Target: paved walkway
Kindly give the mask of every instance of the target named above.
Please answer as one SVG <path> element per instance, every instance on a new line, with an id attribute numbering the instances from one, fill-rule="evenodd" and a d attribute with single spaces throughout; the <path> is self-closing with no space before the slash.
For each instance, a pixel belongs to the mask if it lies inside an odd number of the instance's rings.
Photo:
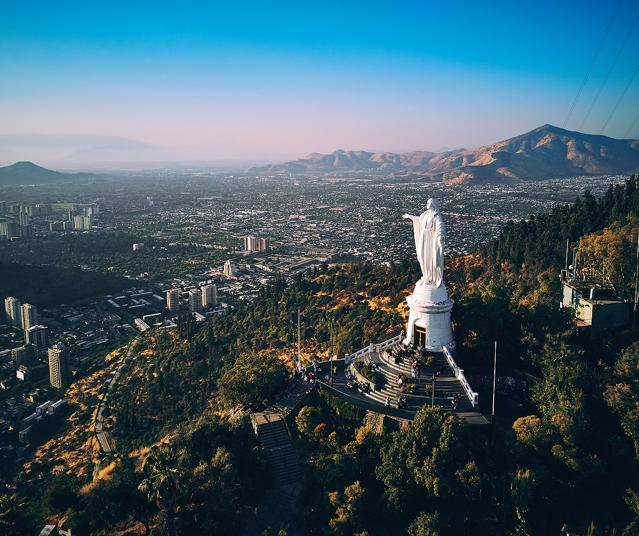
<path id="1" fill-rule="evenodd" d="M 358 358 L 375 364 L 378 372 L 384 376 L 384 384 L 378 391 L 373 388 L 368 392 L 363 392 L 354 387 L 349 387 L 346 379 L 344 367 L 340 367 L 334 375 L 332 385 L 322 380 L 320 384 L 338 393 L 346 400 L 366 410 L 399 418 L 412 419 L 419 408 L 433 404 L 452 412 L 452 397 L 458 397 L 459 401 L 455 413 L 469 423 L 476 424 L 488 424 L 487 420 L 477 408 L 473 408 L 459 380 L 454 376 L 451 368 L 443 354 L 432 354 L 433 362 L 430 366 L 420 365 L 420 377 L 411 379 L 411 360 L 405 359 L 396 364 L 390 354 L 393 348 L 380 352 L 373 350 L 364 356 Z M 412 394 L 402 393 L 396 379 L 401 373 L 415 386 Z M 407 406 L 403 409 L 397 408 L 397 401 L 400 396 L 406 396 Z M 433 376 L 439 370 L 440 374 L 435 377 L 434 386 L 435 397 L 432 396 Z M 358 380 L 371 384 L 370 381 L 359 375 Z M 387 398 L 390 402 L 390 407 L 386 405 Z"/>
<path id="2" fill-rule="evenodd" d="M 108 402 L 109 396 L 117 382 L 121 373 L 122 368 L 129 362 L 133 352 L 137 347 L 137 339 L 133 338 L 128 344 L 127 352 L 122 362 L 111 379 L 104 395 L 101 400 L 96 414 L 94 432 L 98 442 L 102 450 L 105 455 L 111 454 L 114 450 L 114 443 L 108 431 L 104 427 L 105 420 L 103 414 Z"/>

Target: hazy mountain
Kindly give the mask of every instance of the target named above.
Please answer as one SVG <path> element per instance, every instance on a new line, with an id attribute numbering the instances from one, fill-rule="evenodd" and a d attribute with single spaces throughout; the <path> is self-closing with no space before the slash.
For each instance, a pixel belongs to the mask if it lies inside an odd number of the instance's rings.
<path id="1" fill-rule="evenodd" d="M 92 177 L 92 174 L 84 173 L 63 173 L 47 169 L 27 161 L 22 161 L 6 167 L 0 167 L 0 186 L 7 185 L 36 184 L 41 184 L 66 181 Z"/>
<path id="2" fill-rule="evenodd" d="M 173 152 L 164 148 L 125 138 L 110 136 L 82 135 L 15 134 L 2 134 L 0 138 L 0 163 L 5 163 L 23 160 L 35 160 L 44 162 L 48 165 L 64 167 L 78 165 L 85 167 L 89 165 L 102 165 L 112 163 L 125 163 L 165 161 L 174 160 L 176 156 Z"/>
<path id="3" fill-rule="evenodd" d="M 312 153 L 305 157 L 294 161 L 255 168 L 250 171 L 257 173 L 281 174 L 296 173 L 324 173 L 354 171 L 372 171 L 387 172 L 394 175 L 413 175 L 453 183 L 482 180 L 536 179 L 565 177 L 569 176 L 630 173 L 639 170 L 639 140 L 619 140 L 600 135 L 585 134 L 566 130 L 550 125 L 544 125 L 525 134 L 475 149 L 460 149 L 441 153 L 425 152 L 412 152 L 402 154 L 339 150 L 331 154 Z"/>

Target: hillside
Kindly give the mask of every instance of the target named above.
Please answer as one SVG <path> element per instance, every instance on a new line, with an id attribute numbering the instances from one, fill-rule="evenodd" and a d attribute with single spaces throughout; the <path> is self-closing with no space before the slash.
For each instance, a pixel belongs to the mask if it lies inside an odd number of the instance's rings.
<path id="1" fill-rule="evenodd" d="M 418 275 L 417 264 L 324 266 L 288 283 L 282 280 L 262 289 L 256 302 L 203 323 L 180 319 L 177 329 L 144 333 L 111 392 L 106 420 L 118 454 L 103 460 L 99 471 L 90 471 L 95 455 L 91 411 L 101 400 L 96 389 L 122 361 L 122 350 L 107 355 L 104 369 L 78 381 L 67 390 L 71 410 L 68 426 L 40 447 L 26 463 L 27 476 L 14 493 L 0 494 L 6 509 L 7 527 L 37 529 L 18 506 L 29 497 L 37 525 L 56 517 L 79 534 L 189 534 L 433 535 L 438 534 L 559 534 L 563 526 L 573 534 L 638 534 L 639 431 L 636 405 L 639 395 L 639 344 L 636 330 L 600 334 L 596 339 L 571 330 L 571 318 L 556 306 L 561 291 L 556 273 L 564 265 L 561 247 L 555 250 L 549 237 L 570 238 L 584 255 L 604 247 L 612 265 L 634 243 L 639 204 L 639 179 L 634 177 L 596 199 L 588 192 L 571 205 L 563 205 L 530 220 L 507 224 L 500 236 L 475 254 L 449 260 L 445 279 L 456 302 L 453 312 L 458 358 L 473 385 L 477 385 L 484 411 L 490 411 L 494 340 L 499 342 L 494 425 L 473 426 L 438 408 L 423 408 L 411 423 L 402 424 L 361 411 L 322 388 L 310 394 L 288 424 L 294 448 L 306 475 L 298 502 L 291 504 L 277 484 L 250 426 L 247 409 L 274 395 L 266 390 L 285 366 L 263 366 L 294 354 L 295 338 L 290 322 L 299 307 L 303 310 L 302 353 L 304 358 L 348 352 L 397 332 L 403 323 L 401 304 Z M 632 261 L 622 268 L 622 281 L 635 281 Z M 30 484 L 40 474 L 38 489 Z M 236 394 L 227 388 L 233 378 Z"/>
<path id="2" fill-rule="evenodd" d="M 47 169 L 28 161 L 21 161 L 9 166 L 4 167 L 0 167 L 0 186 L 7 185 L 38 184 L 43 184 L 68 181 L 91 177 L 93 174 L 83 173 L 63 173 Z"/>
<path id="3" fill-rule="evenodd" d="M 473 149 L 461 149 L 440 153 L 420 151 L 401 154 L 385 152 L 349 151 L 339 150 L 331 154 L 312 153 L 298 160 L 255 168 L 250 171 L 260 174 L 320 173 L 374 171 L 398 176 L 413 175 L 453 184 L 483 180 L 490 181 L 543 179 L 585 175 L 628 174 L 639 170 L 639 140 L 619 140 L 599 135 L 584 134 L 566 130 L 550 125 L 544 125 L 527 133 L 494 144 Z"/>

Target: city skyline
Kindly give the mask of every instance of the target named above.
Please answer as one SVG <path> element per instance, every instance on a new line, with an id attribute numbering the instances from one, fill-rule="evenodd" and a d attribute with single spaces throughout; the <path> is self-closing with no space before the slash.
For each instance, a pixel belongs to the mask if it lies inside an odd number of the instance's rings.
<path id="1" fill-rule="evenodd" d="M 77 3 L 30 6 L 29 13 L 16 3 L 6 7 L 0 61 L 6 79 L 0 91 L 0 113 L 5 117 L 0 132 L 0 159 L 64 160 L 115 161 L 130 155 L 139 160 L 281 160 L 314 152 L 331 152 L 339 148 L 397 152 L 474 147 L 519 134 L 546 123 L 619 138 L 639 136 L 636 114 L 639 92 L 635 51 L 639 47 L 638 9 L 626 0 L 610 5 L 598 2 L 524 5 L 501 3 L 487 8 L 467 5 L 448 7 L 407 2 L 392 8 L 382 3 L 260 6 L 249 2 L 232 6 L 190 3 L 182 10 L 166 3 L 161 9 L 113 3 L 100 9 Z"/>

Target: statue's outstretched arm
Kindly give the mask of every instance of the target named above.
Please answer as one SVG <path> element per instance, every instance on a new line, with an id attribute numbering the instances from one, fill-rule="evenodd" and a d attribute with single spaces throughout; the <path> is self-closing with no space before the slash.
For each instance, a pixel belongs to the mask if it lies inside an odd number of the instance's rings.
<path id="1" fill-rule="evenodd" d="M 413 221 L 417 220 L 420 217 L 412 215 L 405 213 L 407 214 L 403 214 L 402 218 L 405 219 L 410 219 Z"/>

